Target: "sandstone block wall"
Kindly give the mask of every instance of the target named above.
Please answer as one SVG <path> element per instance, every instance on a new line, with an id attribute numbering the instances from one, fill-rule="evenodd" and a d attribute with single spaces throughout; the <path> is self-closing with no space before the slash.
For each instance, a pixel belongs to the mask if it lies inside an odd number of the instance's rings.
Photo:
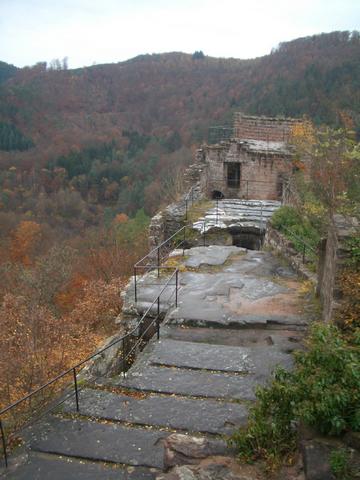
<path id="1" fill-rule="evenodd" d="M 149 227 L 149 233 L 148 242 L 150 251 L 166 240 L 184 226 L 186 222 L 185 216 L 187 207 L 190 208 L 192 203 L 197 201 L 203 197 L 203 191 L 198 183 L 193 185 L 189 191 L 185 193 L 179 201 L 171 204 L 161 211 L 152 217 Z"/>
<path id="2" fill-rule="evenodd" d="M 234 137 L 241 139 L 249 139 L 273 141 L 287 141 L 291 131 L 295 125 L 299 125 L 303 123 L 302 119 L 272 117 L 262 117 L 245 115 L 240 112 L 234 114 Z"/>
<path id="3" fill-rule="evenodd" d="M 315 285 L 317 282 L 317 278 L 316 274 L 310 271 L 303 263 L 302 258 L 302 254 L 296 251 L 291 240 L 290 240 L 277 230 L 275 230 L 272 226 L 268 224 L 267 227 L 264 242 L 264 246 L 270 248 L 286 259 L 298 274 L 302 276 L 304 279 L 311 280 Z"/>
<path id="4" fill-rule="evenodd" d="M 218 191 L 222 193 L 226 198 L 237 198 L 271 200 L 281 199 L 282 195 L 282 187 L 284 179 L 291 173 L 291 162 L 288 155 L 271 152 L 256 152 L 247 150 L 246 146 L 234 140 L 219 145 L 209 146 L 205 148 L 207 165 L 206 176 L 206 184 L 205 188 L 207 197 L 212 198 L 213 192 Z M 232 188 L 228 186 L 227 177 L 227 169 L 229 163 L 240 163 L 240 188 Z"/>

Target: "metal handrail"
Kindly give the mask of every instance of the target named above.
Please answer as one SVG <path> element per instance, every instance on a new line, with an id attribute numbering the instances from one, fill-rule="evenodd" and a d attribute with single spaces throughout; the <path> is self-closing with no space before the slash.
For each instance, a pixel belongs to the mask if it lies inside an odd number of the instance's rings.
<path id="1" fill-rule="evenodd" d="M 158 278 L 160 275 L 160 270 L 167 269 L 172 269 L 175 267 L 167 266 L 162 266 L 161 264 L 167 256 L 161 256 L 161 249 L 166 245 L 170 245 L 172 250 L 177 249 L 182 247 L 184 255 L 184 248 L 186 241 L 186 230 L 187 226 L 183 226 L 172 235 L 160 244 L 154 248 L 146 255 L 134 264 L 133 270 L 134 276 L 134 295 L 135 303 L 137 303 L 138 297 L 138 283 L 137 278 L 138 274 L 138 270 L 157 270 Z M 175 245 L 171 245 L 171 241 L 176 237 L 181 235 L 182 239 Z M 150 263 L 140 264 L 149 258 Z"/>
<path id="2" fill-rule="evenodd" d="M 183 226 L 172 235 L 160 244 L 158 245 L 154 248 L 147 254 L 137 262 L 135 263 L 134 267 L 139 267 L 142 265 L 139 265 L 141 262 L 147 258 L 153 258 L 154 256 L 153 254 L 175 237 L 181 232 L 185 230 L 186 226 Z"/>
<path id="3" fill-rule="evenodd" d="M 281 229 L 288 233 L 289 235 L 302 244 L 302 263 L 305 264 L 306 253 L 306 249 L 307 250 L 311 252 L 315 255 L 317 255 L 317 253 L 315 249 L 309 244 L 285 226 L 281 226 Z"/>
<path id="4" fill-rule="evenodd" d="M 152 303 L 143 314 L 141 318 L 133 329 L 125 335 L 114 341 L 61 373 L 49 381 L 10 405 L 0 410 L 0 432 L 2 439 L 3 452 L 6 467 L 8 467 L 7 440 L 3 424 L 1 417 L 22 403 L 30 399 L 34 396 L 70 373 L 73 373 L 73 382 L 76 406 L 76 411 L 79 412 L 79 390 L 77 380 L 77 370 L 86 363 L 98 356 L 120 342 L 123 344 L 122 359 L 123 363 L 122 368 L 122 372 L 125 376 L 126 372 L 127 360 L 134 349 L 134 346 L 126 355 L 124 347 L 126 340 L 132 337 L 141 325 L 146 317 L 157 302 L 157 314 L 155 318 L 138 339 L 143 337 L 150 327 L 156 323 L 157 329 L 157 338 L 159 338 L 160 332 L 160 325 L 159 321 L 160 315 L 160 297 L 169 285 L 175 285 L 175 305 L 177 308 L 178 298 L 178 286 L 179 288 L 178 274 L 179 270 L 174 267 L 169 267 L 175 269 L 159 293 Z M 64 400 L 60 400 L 46 413 L 49 413 L 61 404 Z M 175 283 L 170 283 L 175 276 Z M 13 431 L 10 436 L 17 432 Z"/>

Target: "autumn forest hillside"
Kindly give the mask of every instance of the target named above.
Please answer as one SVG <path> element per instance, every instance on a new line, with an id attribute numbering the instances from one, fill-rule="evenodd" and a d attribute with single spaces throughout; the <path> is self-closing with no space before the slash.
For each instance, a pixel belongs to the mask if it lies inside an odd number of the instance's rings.
<path id="1" fill-rule="evenodd" d="M 212 58 L 197 52 L 193 55 L 178 53 L 143 55 L 125 62 L 70 70 L 58 60 L 48 68 L 44 62 L 22 70 L 0 64 L 0 129 L 1 169 L 18 168 L 25 172 L 37 171 L 38 181 L 46 192 L 56 190 L 61 182 L 56 176 L 58 167 L 66 169 L 65 175 L 73 190 L 80 192 L 82 198 L 96 204 L 108 204 L 128 214 L 133 214 L 146 203 L 147 213 L 154 213 L 159 200 L 154 194 L 159 188 L 162 181 L 174 167 L 188 162 L 191 157 L 190 148 L 207 138 L 208 127 L 230 121 L 232 112 L 238 110 L 256 114 L 297 116 L 308 115 L 316 122 L 336 124 L 342 114 L 350 115 L 360 132 L 360 38 L 358 33 L 336 32 L 299 39 L 282 44 L 269 55 L 251 60 Z M 85 153 L 95 149 L 90 160 L 82 160 L 84 148 Z M 67 166 L 86 162 L 87 166 L 72 168 Z"/>
<path id="2" fill-rule="evenodd" d="M 316 123 L 338 124 L 344 118 L 348 119 L 360 135 L 360 33 L 334 32 L 282 43 L 267 56 L 249 60 L 211 58 L 198 51 L 192 55 L 181 53 L 142 55 L 124 62 L 73 69 L 68 69 L 66 59 L 23 68 L 0 62 L 0 321 L 3 335 L 0 350 L 0 366 L 8 378 L 0 385 L 0 405 L 7 403 L 70 364 L 75 357 L 92 350 L 111 330 L 111 318 L 121 309 L 119 290 L 132 270 L 132 263 L 146 251 L 146 228 L 150 217 L 160 206 L 170 202 L 181 189 L 182 168 L 191 162 L 193 150 L 208 137 L 208 127 L 230 123 L 234 111 L 264 115 L 308 116 Z M 8 357 L 14 360 L 8 369 Z"/>

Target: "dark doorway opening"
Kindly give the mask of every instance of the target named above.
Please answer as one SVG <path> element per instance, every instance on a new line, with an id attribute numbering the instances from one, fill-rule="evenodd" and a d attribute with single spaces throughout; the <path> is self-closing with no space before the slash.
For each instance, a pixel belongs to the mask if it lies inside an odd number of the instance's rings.
<path id="1" fill-rule="evenodd" d="M 260 250 L 262 246 L 264 238 L 265 232 L 255 231 L 245 231 L 240 228 L 233 227 L 230 231 L 232 238 L 232 245 L 240 247 L 245 248 L 249 250 Z"/>
<path id="2" fill-rule="evenodd" d="M 215 190 L 212 193 L 212 199 L 217 200 L 223 199 L 225 198 L 224 194 L 221 191 Z"/>
<path id="3" fill-rule="evenodd" d="M 227 186 L 230 188 L 239 188 L 240 186 L 240 173 L 241 175 L 240 168 L 240 163 L 227 163 Z"/>

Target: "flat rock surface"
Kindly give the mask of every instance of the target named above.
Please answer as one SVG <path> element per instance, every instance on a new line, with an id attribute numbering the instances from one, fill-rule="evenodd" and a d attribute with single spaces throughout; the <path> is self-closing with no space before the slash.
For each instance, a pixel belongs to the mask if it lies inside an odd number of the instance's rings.
<path id="1" fill-rule="evenodd" d="M 112 465 L 107 465 L 78 460 L 73 458 L 63 458 L 53 455 L 49 456 L 39 455 L 30 455 L 28 461 L 20 466 L 14 471 L 9 470 L 6 478 L 13 480 L 114 480 L 151 480 L 155 479 L 155 473 L 143 468 L 124 467 L 120 467 Z"/>
<path id="2" fill-rule="evenodd" d="M 243 253 L 246 253 L 246 249 L 241 248 L 233 246 L 222 246 L 212 245 L 208 247 L 196 247 L 186 250 L 186 258 L 184 262 L 186 267 L 198 267 L 201 265 L 213 265 L 211 266 L 223 265 L 228 258 L 232 255 Z"/>
<path id="3" fill-rule="evenodd" d="M 27 431 L 25 437 L 31 449 L 37 451 L 88 459 L 94 461 L 111 462 L 136 466 L 163 468 L 163 447 L 161 440 L 166 434 L 162 432 L 137 428 L 133 429 L 114 424 L 106 424 L 76 419 L 53 418 L 46 422 L 42 422 Z"/>
<path id="4" fill-rule="evenodd" d="M 247 415 L 247 410 L 245 406 L 234 403 L 188 399 L 169 396 L 164 397 L 152 395 L 139 398 L 98 390 L 85 389 L 80 395 L 80 413 L 85 416 L 128 422 L 134 424 L 150 425 L 197 432 L 228 434 L 234 430 L 235 426 L 245 425 Z M 64 408 L 66 412 L 74 412 L 74 403 L 65 403 Z"/>
<path id="5" fill-rule="evenodd" d="M 281 265 L 273 256 L 266 252 L 248 252 L 239 258 L 234 259 L 231 264 L 212 272 L 194 271 L 181 273 L 178 307 L 171 310 L 168 315 L 168 319 L 171 323 L 197 326 L 235 328 L 277 325 L 288 326 L 303 326 L 307 323 L 302 317 L 299 305 L 299 284 L 295 279 L 290 269 Z M 196 249 L 189 249 L 194 252 L 193 259 L 196 259 Z"/>

